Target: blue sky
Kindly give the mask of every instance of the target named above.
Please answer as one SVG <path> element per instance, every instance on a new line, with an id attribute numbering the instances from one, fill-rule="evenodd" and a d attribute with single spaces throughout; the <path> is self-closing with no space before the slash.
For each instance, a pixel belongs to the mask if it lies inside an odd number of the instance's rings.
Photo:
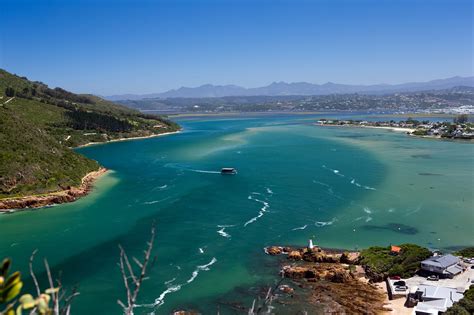
<path id="1" fill-rule="evenodd" d="M 233 84 L 249 87 L 263 86 L 275 81 L 324 83 L 328 81 L 353 84 L 394 83 L 422 81 L 459 75 L 468 76 L 473 74 L 473 0 L 322 0 L 304 1 L 254 0 L 186 1 L 182 0 L 156 1 L 94 1 L 0 0 L 0 68 L 76 92 L 86 92 L 104 95 L 131 93 L 152 93 L 182 86 L 196 86 L 207 83 L 218 84 Z"/>

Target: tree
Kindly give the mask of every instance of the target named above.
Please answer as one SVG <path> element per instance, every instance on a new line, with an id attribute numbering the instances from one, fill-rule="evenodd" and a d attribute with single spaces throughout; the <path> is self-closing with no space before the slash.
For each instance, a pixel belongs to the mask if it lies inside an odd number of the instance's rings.
<path id="1" fill-rule="evenodd" d="M 7 87 L 5 90 L 5 95 L 8 97 L 14 97 L 15 95 L 15 90 L 11 87 Z"/>
<path id="2" fill-rule="evenodd" d="M 462 124 L 467 123 L 469 118 L 468 114 L 461 114 L 457 116 L 453 119 L 454 124 L 455 123 L 458 124 Z"/>

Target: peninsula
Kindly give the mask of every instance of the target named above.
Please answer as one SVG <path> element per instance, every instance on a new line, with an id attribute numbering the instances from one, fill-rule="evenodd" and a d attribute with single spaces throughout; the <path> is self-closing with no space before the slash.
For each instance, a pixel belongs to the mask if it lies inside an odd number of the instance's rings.
<path id="1" fill-rule="evenodd" d="M 0 166 L 0 212 L 8 211 L 12 209 L 44 206 L 50 204 L 73 201 L 89 192 L 95 179 L 106 171 L 98 163 L 74 151 L 73 148 L 92 143 L 101 143 L 136 138 L 150 137 L 179 131 L 180 126 L 160 116 L 144 114 L 92 95 L 75 94 L 60 88 L 51 88 L 42 82 L 32 81 L 0 69 Z"/>
<path id="2" fill-rule="evenodd" d="M 453 122 L 442 121 L 436 122 L 426 120 L 421 121 L 409 118 L 405 121 L 396 121 L 392 120 L 388 121 L 347 120 L 329 119 L 319 119 L 318 124 L 322 126 L 335 126 L 360 127 L 379 128 L 405 132 L 410 135 L 434 138 L 454 139 L 473 140 L 474 138 L 474 123 L 468 121 L 468 115 L 464 114 L 454 118 Z"/>

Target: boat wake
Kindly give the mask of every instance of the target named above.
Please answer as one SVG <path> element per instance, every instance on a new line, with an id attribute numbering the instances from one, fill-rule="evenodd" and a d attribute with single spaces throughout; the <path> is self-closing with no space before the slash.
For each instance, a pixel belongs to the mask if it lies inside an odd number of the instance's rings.
<path id="1" fill-rule="evenodd" d="M 200 170 L 194 169 L 188 169 L 186 170 L 194 172 L 199 173 L 216 174 L 221 174 L 221 172 L 217 171 Z"/>
<path id="2" fill-rule="evenodd" d="M 221 172 L 219 171 L 202 170 L 198 169 L 194 169 L 182 166 L 178 164 L 174 163 L 166 163 L 168 164 L 164 165 L 166 167 L 179 169 L 180 170 L 193 172 L 200 173 L 217 174 L 221 174 Z"/>

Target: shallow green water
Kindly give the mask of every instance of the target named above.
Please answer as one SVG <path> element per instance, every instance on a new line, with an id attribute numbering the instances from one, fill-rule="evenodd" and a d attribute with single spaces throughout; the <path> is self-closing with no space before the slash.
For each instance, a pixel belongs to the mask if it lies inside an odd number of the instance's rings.
<path id="1" fill-rule="evenodd" d="M 186 130 L 177 135 L 84 148 L 79 151 L 114 171 L 100 180 L 93 194 L 74 203 L 45 209 L 0 216 L 0 256 L 12 256 L 16 267 L 26 271 L 28 257 L 35 248 L 40 249 L 38 258 L 47 257 L 55 271 L 62 271 L 63 284 L 70 286 L 77 284 L 82 294 L 74 305 L 75 314 L 119 314 L 116 299 L 124 297 L 117 261 L 119 242 L 132 254 L 139 255 L 149 233 L 151 222 L 157 221 L 156 262 L 145 285 L 139 303 L 149 305 L 137 309 L 137 313 L 166 314 L 177 308 L 193 308 L 212 315 L 219 307 L 221 314 L 234 314 L 226 303 L 240 302 L 249 307 L 260 285 L 270 285 L 276 282 L 277 262 L 263 253 L 263 247 L 269 245 L 305 244 L 310 237 L 322 246 L 353 249 L 378 244 L 413 242 L 432 248 L 473 245 L 474 199 L 474 145 L 468 143 L 420 139 L 384 130 L 319 127 L 311 125 L 307 115 L 271 117 L 187 120 L 180 121 Z M 221 176 L 217 171 L 226 166 L 235 167 L 239 172 L 237 176 Z"/>

